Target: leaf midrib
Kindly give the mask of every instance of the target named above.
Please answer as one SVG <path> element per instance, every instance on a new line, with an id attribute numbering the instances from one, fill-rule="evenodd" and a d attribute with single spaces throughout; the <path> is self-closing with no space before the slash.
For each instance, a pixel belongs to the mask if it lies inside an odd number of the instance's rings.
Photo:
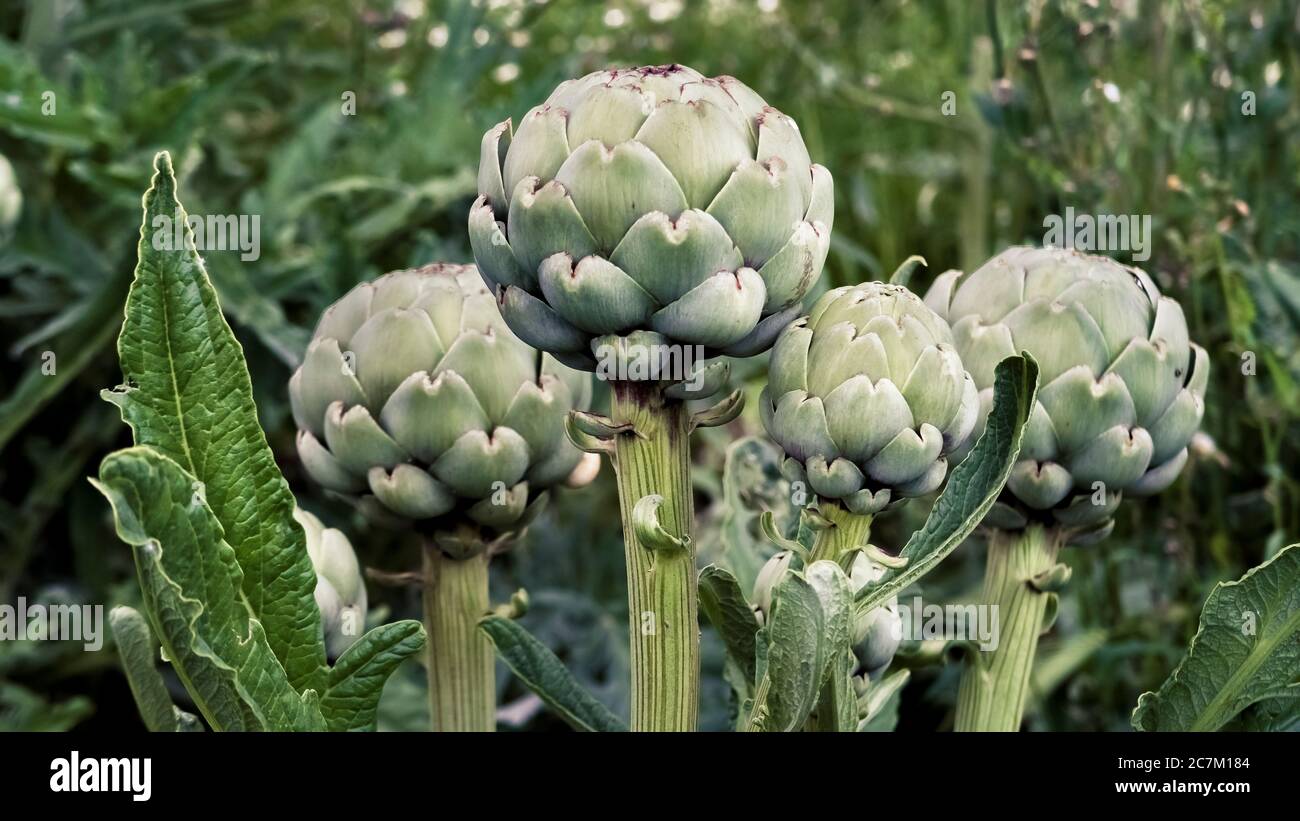
<path id="1" fill-rule="evenodd" d="M 1231 700 L 1241 688 L 1268 659 L 1275 647 L 1284 639 L 1293 635 L 1300 627 L 1300 609 L 1296 609 L 1289 618 L 1282 622 L 1281 629 L 1275 632 L 1273 638 L 1266 638 L 1256 643 L 1248 653 L 1247 658 L 1228 679 L 1188 729 L 1195 731 L 1204 731 L 1217 729 L 1230 718 L 1231 714 L 1220 717 Z"/>

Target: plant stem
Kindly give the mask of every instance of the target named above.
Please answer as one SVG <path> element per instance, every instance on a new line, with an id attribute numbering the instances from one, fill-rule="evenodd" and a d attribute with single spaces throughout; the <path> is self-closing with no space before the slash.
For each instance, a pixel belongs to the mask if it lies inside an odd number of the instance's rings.
<path id="1" fill-rule="evenodd" d="M 423 614 L 427 637 L 427 668 L 432 729 L 436 732 L 490 732 L 494 730 L 496 705 L 494 655 L 490 642 L 477 628 L 478 621 L 489 609 L 488 580 L 488 555 L 484 552 L 463 560 L 447 557 L 431 539 L 424 542 Z"/>
<path id="2" fill-rule="evenodd" d="M 615 423 L 631 423 L 634 432 L 620 434 L 615 441 L 614 461 L 623 527 L 628 587 L 631 660 L 631 728 L 636 731 L 694 731 L 697 725 L 699 693 L 699 637 L 695 549 L 692 541 L 693 501 L 689 469 L 689 414 L 682 401 L 666 398 L 656 383 L 613 381 L 612 417 Z M 641 498 L 655 494 L 664 498 L 657 512 L 662 529 L 686 542 L 684 549 L 653 550 L 638 541 L 632 523 L 632 509 Z"/>
<path id="3" fill-rule="evenodd" d="M 982 603 L 996 607 L 999 628 L 997 649 L 969 658 L 961 680 L 954 729 L 958 731 L 1019 731 L 1027 698 L 1034 655 L 1052 593 L 1037 590 L 1030 580 L 1053 567 L 1064 538 L 1058 530 L 1032 525 L 1017 534 L 994 530 L 989 541 Z"/>
<path id="4" fill-rule="evenodd" d="M 871 526 L 874 516 L 854 514 L 835 502 L 821 500 L 818 506 L 818 512 L 829 520 L 833 525 L 818 532 L 811 556 L 812 561 L 824 559 L 837 562 L 849 551 L 866 545 L 869 541 Z"/>

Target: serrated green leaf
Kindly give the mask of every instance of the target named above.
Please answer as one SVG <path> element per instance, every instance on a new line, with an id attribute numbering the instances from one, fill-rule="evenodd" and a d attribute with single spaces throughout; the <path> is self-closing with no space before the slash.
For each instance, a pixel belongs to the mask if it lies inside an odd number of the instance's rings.
<path id="1" fill-rule="evenodd" d="M 146 445 L 168 457 L 196 479 L 243 572 L 243 593 L 255 617 L 264 625 L 269 643 L 296 689 L 323 691 L 328 683 L 319 613 L 314 603 L 315 574 L 306 551 L 303 531 L 292 518 L 295 500 L 278 469 L 257 418 L 248 371 L 241 348 L 225 319 L 187 226 L 184 231 L 183 248 L 167 251 L 164 236 L 175 241 L 165 228 L 187 218 L 176 195 L 176 183 L 169 156 L 164 151 L 156 156 L 153 183 L 145 195 L 138 263 L 118 346 L 125 384 L 103 396 L 120 407 L 123 419 L 132 428 L 137 445 Z"/>
<path id="2" fill-rule="evenodd" d="M 754 612 L 744 595 L 735 577 L 728 571 L 715 565 L 710 565 L 701 571 L 699 581 L 699 606 L 722 639 L 728 655 L 734 661 L 752 689 L 755 679 L 755 638 L 760 626 Z"/>
<path id="3" fill-rule="evenodd" d="M 1035 401 L 1039 368 L 1031 356 L 1026 353 L 1004 359 L 996 368 L 993 404 L 982 435 L 972 451 L 953 471 L 922 528 L 913 534 L 899 554 L 909 561 L 904 568 L 888 570 L 879 583 L 863 588 L 857 603 L 858 614 L 865 614 L 894 597 L 931 571 L 965 539 L 981 521 L 998 497 L 1018 456 L 1024 427 Z"/>
<path id="4" fill-rule="evenodd" d="M 800 573 L 788 572 L 776 587 L 770 620 L 760 632 L 756 674 L 760 682 L 756 708 L 760 713 L 759 727 L 766 732 L 789 732 L 801 726 L 815 707 L 828 656 L 824 637 L 827 625 L 818 593 Z"/>
<path id="5" fill-rule="evenodd" d="M 168 658 L 210 725 L 216 730 L 325 730 L 316 691 L 296 692 L 241 591 L 242 572 L 232 547 L 223 539 L 221 524 L 194 489 L 194 479 L 170 458 L 149 448 L 135 447 L 110 454 L 101 465 L 97 487 L 112 505 L 118 537 L 133 547 L 144 598 L 154 631 Z"/>
<path id="6" fill-rule="evenodd" d="M 1202 611 L 1199 628 L 1182 660 L 1158 691 L 1142 694 L 1131 719 L 1135 729 L 1150 731 L 1216 731 L 1249 706 L 1265 699 L 1300 697 L 1300 544 L 1292 544 L 1236 581 L 1219 583 L 1211 592 Z"/>
<path id="7" fill-rule="evenodd" d="M 421 649 L 426 639 L 424 628 L 418 621 L 407 620 L 376 627 L 361 637 L 336 661 L 329 674 L 329 685 L 319 704 L 330 731 L 369 731 L 374 729 L 378 704 L 388 678 L 401 662 Z"/>
<path id="8" fill-rule="evenodd" d="M 137 611 L 127 606 L 119 606 L 110 611 L 109 620 L 121 661 L 138 710 L 147 729 L 152 732 L 172 732 L 181 731 L 197 724 L 195 717 L 179 709 L 173 704 L 162 676 L 155 665 L 158 654 L 158 647 L 146 619 Z"/>
<path id="9" fill-rule="evenodd" d="M 479 627 L 494 645 L 498 654 L 520 680 L 554 712 L 576 730 L 592 732 L 618 732 L 627 730 L 627 724 L 582 688 L 557 657 L 518 623 L 500 616 L 490 615 L 480 620 Z"/>

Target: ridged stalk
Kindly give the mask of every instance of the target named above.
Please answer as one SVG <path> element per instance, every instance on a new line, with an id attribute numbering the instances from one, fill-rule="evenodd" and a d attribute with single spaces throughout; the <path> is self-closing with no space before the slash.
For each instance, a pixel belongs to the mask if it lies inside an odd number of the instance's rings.
<path id="1" fill-rule="evenodd" d="M 818 512 L 831 521 L 831 526 L 819 531 L 812 551 L 811 560 L 815 561 L 824 559 L 838 562 L 843 555 L 853 549 L 865 546 L 869 541 L 871 527 L 873 516 L 855 514 L 836 503 L 823 500 L 818 505 Z"/>
<path id="2" fill-rule="evenodd" d="M 635 432 L 616 436 L 614 459 L 623 527 L 629 603 L 631 686 L 631 728 L 637 731 L 694 731 L 697 727 L 699 692 L 699 638 L 695 552 L 692 536 L 693 500 L 689 469 L 689 414 L 682 401 L 667 399 L 655 383 L 613 382 L 612 418 L 615 423 L 631 423 Z M 652 550 L 637 539 L 631 516 L 636 503 L 647 495 L 660 495 L 664 500 L 658 509 L 659 524 L 671 535 L 687 541 L 684 548 Z"/>
<path id="3" fill-rule="evenodd" d="M 954 730 L 1018 732 L 1026 703 L 1036 648 L 1052 593 L 1037 590 L 1030 581 L 1055 565 L 1062 538 L 1058 531 L 1033 524 L 1022 531 L 1013 533 L 993 531 L 989 541 L 982 603 L 997 607 L 999 631 L 997 648 L 990 652 L 971 651 L 979 656 L 967 661 L 960 685 Z"/>
<path id="4" fill-rule="evenodd" d="M 431 540 L 424 544 L 423 614 L 427 637 L 427 666 L 432 729 L 436 732 L 494 732 L 496 700 L 493 647 L 477 627 L 478 620 L 489 610 L 488 575 L 488 557 L 485 553 L 463 560 L 453 559 L 442 553 Z"/>

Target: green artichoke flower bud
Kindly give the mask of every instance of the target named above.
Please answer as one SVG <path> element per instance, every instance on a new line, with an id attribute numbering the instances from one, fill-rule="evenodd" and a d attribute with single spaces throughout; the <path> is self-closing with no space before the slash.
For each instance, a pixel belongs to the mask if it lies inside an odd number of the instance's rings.
<path id="1" fill-rule="evenodd" d="M 315 515 L 296 506 L 293 515 L 305 532 L 307 550 L 317 577 L 317 582 L 314 594 L 321 616 L 327 653 L 330 658 L 338 658 L 364 631 L 367 608 L 367 594 L 358 560 L 348 538 L 339 530 L 325 527 Z"/>
<path id="2" fill-rule="evenodd" d="M 1040 363 L 1038 398 L 1024 433 L 1019 461 L 1014 467 L 992 523 L 1009 530 L 1026 524 L 1026 511 L 1049 511 L 1054 520 L 1077 533 L 1095 530 L 1103 535 L 1124 492 L 1143 496 L 1161 491 L 1177 477 L 1188 457 L 1187 446 L 1202 419 L 1209 369 L 1207 352 L 1190 341 L 1183 311 L 1177 302 L 1162 295 L 1147 273 L 1103 257 L 1054 248 L 1012 247 L 968 275 L 954 270 L 939 276 L 925 298 L 927 303 L 951 323 L 955 344 L 981 393 L 980 430 L 990 408 L 995 365 L 1004 357 L 1027 350 Z"/>
<path id="3" fill-rule="evenodd" d="M 874 282 L 834 289 L 821 296 L 809 315 L 790 324 L 777 340 L 770 359 L 768 384 L 760 398 L 760 410 L 767 432 L 787 453 L 786 470 L 793 480 L 805 481 L 819 497 L 840 501 L 852 514 L 873 515 L 893 502 L 934 491 L 947 473 L 948 456 L 969 440 L 979 412 L 976 386 L 953 346 L 952 334 L 945 322 L 904 287 Z"/>
<path id="4" fill-rule="evenodd" d="M 298 428 L 298 451 L 307 473 L 323 487 L 407 520 L 430 520 L 434 530 L 502 534 L 520 529 L 537 509 L 547 489 L 568 479 L 584 456 L 564 437 L 564 422 L 569 410 L 589 407 L 591 379 L 526 346 L 509 331 L 473 266 L 435 264 L 419 269 L 391 273 L 355 288 L 323 313 L 302 365 L 289 381 L 292 410 Z M 469 549 L 486 541 L 476 536 L 455 541 Z"/>
<path id="5" fill-rule="evenodd" d="M 757 575 L 751 597 L 753 607 L 761 622 L 771 610 L 773 591 L 785 575 L 793 557 L 793 553 L 787 549 L 773 555 L 762 567 Z"/>
<path id="6" fill-rule="evenodd" d="M 811 160 L 796 124 L 733 77 L 707 78 L 686 66 L 668 66 L 598 72 L 561 84 L 544 103 L 526 114 L 515 133 L 508 119 L 484 134 L 478 181 L 480 195 L 469 214 L 469 232 L 476 261 L 487 283 L 498 290 L 503 315 L 520 338 L 576 367 L 595 370 L 601 349 L 613 351 L 619 338 L 639 333 L 638 344 L 700 346 L 709 353 L 749 356 L 767 349 L 785 324 L 799 312 L 800 301 L 819 274 L 827 253 L 834 214 L 831 173 Z"/>
<path id="7" fill-rule="evenodd" d="M 901 645 L 902 635 L 902 625 L 896 596 L 855 621 L 852 640 L 854 653 L 858 661 L 860 670 L 869 677 L 875 679 L 886 669 Z M 878 582 L 885 572 L 885 567 L 874 562 L 864 553 L 857 553 L 854 558 L 850 574 L 850 580 L 855 593 L 868 585 Z"/>
<path id="8" fill-rule="evenodd" d="M 896 597 L 854 620 L 852 637 L 853 651 L 858 660 L 860 670 L 872 677 L 878 676 L 892 660 L 901 643 L 901 623 Z M 787 549 L 773 555 L 761 568 L 755 582 L 751 598 L 752 606 L 760 624 L 765 622 L 772 607 L 773 592 L 789 570 L 794 554 Z M 866 554 L 859 552 L 854 557 L 850 575 L 851 586 L 855 594 L 865 587 L 878 581 L 883 575 L 885 568 L 871 560 Z"/>
<path id="9" fill-rule="evenodd" d="M 0 239 L 7 237 L 20 216 L 22 205 L 22 196 L 13 167 L 6 157 L 0 153 Z"/>

